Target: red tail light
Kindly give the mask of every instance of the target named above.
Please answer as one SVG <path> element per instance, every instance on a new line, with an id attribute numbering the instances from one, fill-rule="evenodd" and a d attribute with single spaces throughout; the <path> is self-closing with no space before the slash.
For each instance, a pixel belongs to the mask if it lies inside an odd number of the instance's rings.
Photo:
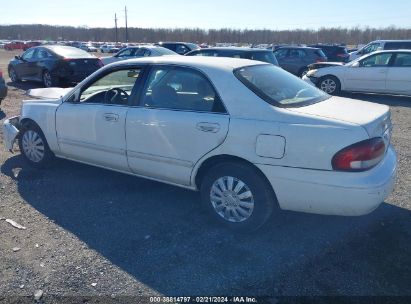
<path id="1" fill-rule="evenodd" d="M 384 156 L 385 152 L 385 144 L 383 138 L 377 137 L 357 143 L 343 149 L 336 154 L 335 155 L 332 160 L 332 166 L 334 170 L 345 171 L 364 171 L 369 169 L 377 165 L 381 161 Z"/>
<path id="2" fill-rule="evenodd" d="M 3 77 L 3 74 L 1 69 L 0 72 L 0 77 Z"/>

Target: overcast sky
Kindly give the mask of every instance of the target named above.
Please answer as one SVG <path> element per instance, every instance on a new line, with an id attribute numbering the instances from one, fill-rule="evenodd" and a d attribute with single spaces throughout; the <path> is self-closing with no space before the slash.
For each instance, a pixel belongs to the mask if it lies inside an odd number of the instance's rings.
<path id="1" fill-rule="evenodd" d="M 2 1 L 0 8 L 0 24 L 21 24 L 40 23 L 44 24 L 98 27 L 114 27 L 114 14 L 117 13 L 119 27 L 125 25 L 124 6 L 128 8 L 128 23 L 129 27 L 171 28 L 196 27 L 205 29 L 216 28 L 283 29 L 331 27 L 347 27 L 358 26 L 383 27 L 393 25 L 399 27 L 411 27 L 411 0 L 393 0 L 389 1 L 375 0 L 266 0 L 208 0 L 204 1 L 194 0 L 97 0 L 44 1 L 22 0 L 16 1 Z"/>

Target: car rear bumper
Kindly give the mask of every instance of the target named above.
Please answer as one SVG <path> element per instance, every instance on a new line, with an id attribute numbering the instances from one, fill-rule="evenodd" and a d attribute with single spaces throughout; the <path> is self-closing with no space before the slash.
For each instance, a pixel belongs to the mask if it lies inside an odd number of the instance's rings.
<path id="1" fill-rule="evenodd" d="M 347 216 L 358 216 L 367 214 L 373 211 L 383 202 L 393 189 L 395 181 L 397 168 L 397 157 L 393 148 L 389 147 L 385 157 L 379 165 L 367 171 L 361 172 L 348 172 L 326 171 L 263 165 L 257 165 L 267 177 L 272 185 L 277 197 L 281 209 L 319 214 Z"/>
<path id="2" fill-rule="evenodd" d="M 15 116 L 5 120 L 3 124 L 3 126 L 4 142 L 6 150 L 11 151 L 13 150 L 13 147 L 17 137 L 19 133 L 19 121 L 20 117 L 19 116 Z"/>

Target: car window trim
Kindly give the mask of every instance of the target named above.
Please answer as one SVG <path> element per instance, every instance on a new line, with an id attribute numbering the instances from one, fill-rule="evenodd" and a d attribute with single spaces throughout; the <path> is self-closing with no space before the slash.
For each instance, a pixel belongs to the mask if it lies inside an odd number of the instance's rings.
<path id="1" fill-rule="evenodd" d="M 228 110 L 223 101 L 219 93 L 214 84 L 204 72 L 199 69 L 195 68 L 196 67 L 174 64 L 161 63 L 157 64 L 149 64 L 146 70 L 145 76 L 142 80 L 143 85 L 141 86 L 140 91 L 137 99 L 135 100 L 139 102 L 135 105 L 130 106 L 135 107 L 147 109 L 154 109 L 169 110 L 176 111 L 191 112 L 202 113 L 230 115 Z M 199 111 L 199 110 L 175 109 L 171 108 L 149 107 L 142 104 L 143 98 L 143 94 L 148 84 L 147 82 L 148 78 L 152 71 L 155 67 L 165 67 L 174 69 L 177 68 L 184 68 L 193 70 L 201 74 L 209 83 L 212 87 L 221 103 L 225 111 L 226 112 Z"/>

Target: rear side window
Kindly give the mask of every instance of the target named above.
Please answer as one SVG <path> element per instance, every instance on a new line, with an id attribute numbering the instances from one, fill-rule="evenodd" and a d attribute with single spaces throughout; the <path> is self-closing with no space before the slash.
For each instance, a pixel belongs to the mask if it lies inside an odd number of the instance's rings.
<path id="1" fill-rule="evenodd" d="M 188 68 L 172 67 L 154 67 L 151 71 L 142 96 L 142 105 L 146 107 L 193 111 L 210 112 L 223 113 L 225 109 L 219 97 L 211 83 L 200 73 L 194 70 Z"/>
<path id="2" fill-rule="evenodd" d="M 411 53 L 398 53 L 394 62 L 393 66 L 398 67 L 411 67 Z"/>
<path id="3" fill-rule="evenodd" d="M 411 42 L 387 42 L 385 45 L 384 49 L 387 50 L 407 49 L 411 49 Z"/>
<path id="4" fill-rule="evenodd" d="M 298 49 L 291 49 L 289 55 L 289 57 L 294 58 L 304 58 L 306 56 L 306 52 L 304 50 Z"/>
<path id="5" fill-rule="evenodd" d="M 262 99 L 273 105 L 283 107 L 296 107 L 314 103 L 330 98 L 331 97 L 322 91 L 278 67 L 271 65 L 264 64 L 264 65 L 249 66 L 234 70 L 235 76 L 252 91 Z"/>

